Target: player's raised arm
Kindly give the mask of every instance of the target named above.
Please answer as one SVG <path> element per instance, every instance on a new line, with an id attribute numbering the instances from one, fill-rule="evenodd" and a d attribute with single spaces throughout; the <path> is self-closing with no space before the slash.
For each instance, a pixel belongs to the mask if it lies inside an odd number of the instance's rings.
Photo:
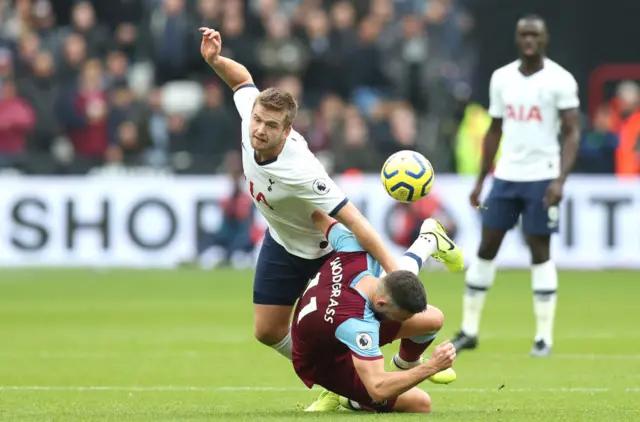
<path id="1" fill-rule="evenodd" d="M 386 372 L 384 368 L 384 363 L 383 359 L 372 360 L 365 357 L 361 357 L 354 353 L 352 359 L 357 372 L 372 399 L 379 402 L 398 396 L 409 390 L 435 374 L 451 367 L 455 359 L 456 355 L 455 349 L 449 341 L 445 341 L 436 347 L 430 360 L 423 364 L 417 366 L 408 370 L 396 372 Z"/>
<path id="2" fill-rule="evenodd" d="M 199 29 L 202 34 L 201 49 L 202 56 L 209 65 L 224 81 L 234 91 L 241 87 L 248 85 L 253 85 L 253 80 L 251 75 L 245 66 L 230 59 L 220 56 L 222 48 L 222 41 L 221 34 L 217 31 L 210 28 L 203 27 Z"/>

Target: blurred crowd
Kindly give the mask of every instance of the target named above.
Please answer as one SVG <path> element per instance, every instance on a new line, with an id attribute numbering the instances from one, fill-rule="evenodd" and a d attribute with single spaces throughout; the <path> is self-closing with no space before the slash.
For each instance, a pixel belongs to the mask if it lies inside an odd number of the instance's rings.
<path id="1" fill-rule="evenodd" d="M 30 174 L 82 174 L 102 170 L 128 168 L 196 174 L 209 174 L 224 171 L 225 156 L 239 147 L 239 123 L 230 91 L 199 56 L 199 26 L 219 28 L 223 35 L 223 54 L 246 64 L 260 87 L 279 86 L 293 93 L 301 106 L 295 126 L 331 172 L 360 171 L 377 173 L 386 156 L 400 149 L 416 149 L 430 158 L 437 172 L 477 173 L 482 139 L 490 119 L 485 108 L 468 102 L 473 87 L 476 56 L 473 40 L 474 22 L 459 0 L 0 0 L 0 167 Z M 601 106 L 585 123 L 577 171 L 592 173 L 640 173 L 640 148 L 638 144 L 640 91 L 635 81 L 621 83 L 611 101 Z"/>
<path id="2" fill-rule="evenodd" d="M 0 166 L 38 174 L 80 174 L 116 166 L 142 167 L 182 173 L 211 173 L 221 171 L 226 153 L 238 149 L 240 133 L 231 93 L 200 58 L 198 26 L 217 27 L 223 35 L 223 54 L 248 66 L 259 86 L 279 86 L 292 92 L 301 106 L 295 128 L 306 137 L 312 150 L 336 173 L 348 170 L 377 171 L 388 153 L 405 148 L 416 149 L 432 157 L 437 171 L 455 171 L 453 143 L 438 141 L 454 137 L 457 116 L 470 93 L 475 58 L 470 35 L 474 24 L 470 16 L 453 0 L 79 0 L 0 0 Z"/>

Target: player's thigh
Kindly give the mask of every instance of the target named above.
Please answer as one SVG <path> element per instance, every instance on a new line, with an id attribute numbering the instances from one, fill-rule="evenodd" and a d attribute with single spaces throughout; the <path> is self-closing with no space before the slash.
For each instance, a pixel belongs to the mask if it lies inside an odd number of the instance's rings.
<path id="1" fill-rule="evenodd" d="M 417 314 L 402 323 L 396 335 L 395 339 L 411 338 L 435 333 L 439 331 L 442 327 L 444 322 L 444 315 L 438 308 L 429 305 L 426 311 Z"/>
<path id="2" fill-rule="evenodd" d="M 516 225 L 519 217 L 523 210 L 524 205 L 519 192 L 520 187 L 518 183 L 505 181 L 499 179 L 495 179 L 491 190 L 488 197 L 483 205 L 482 214 L 482 237 L 478 255 L 484 259 L 493 259 L 497 253 L 499 249 L 505 234 Z"/>
<path id="3" fill-rule="evenodd" d="M 258 258 L 254 276 L 253 297 L 254 305 L 293 306 L 310 280 L 317 272 L 324 261 L 323 258 L 315 260 L 307 260 L 292 255 L 282 246 L 273 239 L 267 230 Z"/>
<path id="4" fill-rule="evenodd" d="M 523 230 L 526 235 L 549 236 L 557 232 L 559 228 L 560 220 L 559 207 L 557 206 L 546 208 L 544 203 L 544 199 L 546 192 L 551 180 L 529 182 L 527 185 L 525 201 L 525 208 L 523 211 Z"/>
<path id="5" fill-rule="evenodd" d="M 428 393 L 416 387 L 398 396 L 393 407 L 393 412 L 412 413 L 431 413 L 431 399 Z"/>

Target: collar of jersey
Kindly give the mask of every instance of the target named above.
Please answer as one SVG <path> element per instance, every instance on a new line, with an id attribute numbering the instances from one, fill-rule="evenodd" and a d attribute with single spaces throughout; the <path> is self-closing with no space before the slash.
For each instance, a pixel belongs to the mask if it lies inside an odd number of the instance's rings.
<path id="1" fill-rule="evenodd" d="M 262 166 L 274 163 L 278 158 L 278 156 L 262 161 L 258 161 L 257 154 L 254 150 L 254 159 L 257 165 Z"/>

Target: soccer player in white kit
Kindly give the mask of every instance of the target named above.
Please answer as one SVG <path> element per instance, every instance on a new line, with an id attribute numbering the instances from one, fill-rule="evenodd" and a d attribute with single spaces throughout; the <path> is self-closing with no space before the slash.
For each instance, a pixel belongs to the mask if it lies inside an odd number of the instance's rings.
<path id="1" fill-rule="evenodd" d="M 456 351 L 477 347 L 480 318 L 488 288 L 493 284 L 496 271 L 494 261 L 506 232 L 513 228 L 520 216 L 531 253 L 533 301 L 537 327 L 531 356 L 548 356 L 551 352 L 558 280 L 556 268 L 550 257 L 550 236 L 558 230 L 559 217 L 558 205 L 562 198 L 563 186 L 575 162 L 579 144 L 579 104 L 577 83 L 571 74 L 545 55 L 548 38 L 546 24 L 540 16 L 530 15 L 518 20 L 516 31 L 516 42 L 520 59 L 494 71 L 490 83 L 490 104 L 489 113 L 493 119 L 485 138 L 482 166 L 476 185 L 470 196 L 471 205 L 482 210 L 482 237 L 476 259 L 466 272 L 466 290 L 464 295 L 462 328 L 453 341 Z M 502 137 L 502 151 L 494 172 L 493 186 L 485 202 L 481 204 L 479 199 L 484 181 L 491 169 Z M 558 140 L 558 128 L 562 132 L 562 149 Z"/>
<path id="2" fill-rule="evenodd" d="M 271 347 L 284 356 L 291 360 L 290 319 L 293 307 L 308 282 L 328 258 L 333 250 L 321 232 L 314 226 L 311 216 L 314 211 L 320 210 L 330 215 L 349 228 L 359 241 L 376 259 L 387 273 L 399 269 L 395 260 L 384 246 L 382 240 L 373 228 L 327 174 L 323 166 L 310 151 L 304 138 L 291 127 L 297 111 L 297 104 L 291 95 L 279 89 L 271 88 L 261 92 L 256 88 L 248 69 L 233 60 L 221 56 L 222 40 L 220 33 L 210 28 L 202 28 L 201 54 L 214 71 L 233 89 L 235 105 L 242 119 L 242 159 L 247 188 L 256 206 L 267 221 L 268 226 L 258 259 L 255 273 L 253 294 L 254 310 L 254 334 L 259 341 Z"/>

